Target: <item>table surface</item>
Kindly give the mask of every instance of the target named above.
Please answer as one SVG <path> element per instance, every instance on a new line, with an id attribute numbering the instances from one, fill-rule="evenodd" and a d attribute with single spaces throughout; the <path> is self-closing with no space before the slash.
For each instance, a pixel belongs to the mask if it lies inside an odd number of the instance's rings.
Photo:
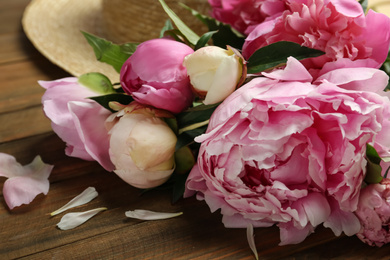
<path id="1" fill-rule="evenodd" d="M 68 157 L 64 154 L 65 144 L 52 132 L 49 121 L 43 114 L 40 100 L 44 90 L 37 84 L 37 80 L 52 80 L 68 76 L 66 72 L 51 63 L 35 49 L 26 37 L 21 26 L 21 17 L 28 0 L 0 0 L 0 152 L 11 154 L 22 164 L 27 164 L 37 155 L 41 155 L 44 161 L 55 166 L 49 179 L 51 184 L 48 195 L 38 195 L 31 204 L 9 210 L 4 201 L 2 190 L 5 178 L 0 178 L 0 259 L 122 259 L 126 258 L 141 259 L 254 259 L 248 245 L 245 229 L 227 229 L 222 225 L 220 212 L 211 213 L 206 204 L 193 198 L 183 199 L 174 204 L 171 203 L 169 191 L 152 191 L 144 194 L 120 180 L 115 174 L 107 172 L 96 163 Z M 279 246 L 279 232 L 277 227 L 255 229 L 255 239 L 260 259 L 389 259 L 390 245 L 379 248 L 373 248 L 360 242 L 356 237 L 335 237 L 330 230 L 320 227 L 302 243 L 298 245 Z M 89 186 L 94 186 L 100 194 L 95 200 L 73 211 L 83 211 L 99 207 L 108 207 L 107 211 L 100 213 L 89 221 L 73 230 L 61 231 L 56 226 L 63 214 L 51 218 L 49 213 L 59 208 Z M 156 221 L 141 221 L 126 218 L 125 211 L 137 208 L 169 212 L 184 212 L 182 216 L 172 219 Z"/>

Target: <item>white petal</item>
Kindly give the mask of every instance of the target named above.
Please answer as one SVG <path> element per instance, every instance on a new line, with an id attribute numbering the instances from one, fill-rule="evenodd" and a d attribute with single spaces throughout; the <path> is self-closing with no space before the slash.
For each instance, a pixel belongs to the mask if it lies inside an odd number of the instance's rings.
<path id="1" fill-rule="evenodd" d="M 57 225 L 58 228 L 62 230 L 67 230 L 72 229 L 84 223 L 101 211 L 107 210 L 107 208 L 103 207 L 102 208 L 98 208 L 83 212 L 78 212 L 65 214 Z"/>
<path id="2" fill-rule="evenodd" d="M 86 189 L 80 194 L 74 198 L 65 205 L 59 209 L 51 213 L 50 215 L 53 216 L 63 212 L 71 208 L 85 204 L 89 202 L 98 196 L 98 194 L 95 188 L 93 187 L 89 187 Z"/>
<path id="3" fill-rule="evenodd" d="M 179 216 L 183 214 L 182 212 L 175 213 L 171 213 L 157 212 L 146 210 L 137 209 L 137 210 L 125 212 L 125 215 L 130 218 L 133 218 L 143 220 L 158 220 L 171 218 Z"/>
<path id="4" fill-rule="evenodd" d="M 381 159 L 385 162 L 390 162 L 390 157 L 384 157 L 382 158 Z"/>
<path id="5" fill-rule="evenodd" d="M 253 226 L 252 224 L 248 224 L 247 229 L 247 237 L 248 243 L 254 255 L 256 260 L 260 259 L 258 257 L 258 255 L 257 250 L 254 239 L 254 231 Z"/>

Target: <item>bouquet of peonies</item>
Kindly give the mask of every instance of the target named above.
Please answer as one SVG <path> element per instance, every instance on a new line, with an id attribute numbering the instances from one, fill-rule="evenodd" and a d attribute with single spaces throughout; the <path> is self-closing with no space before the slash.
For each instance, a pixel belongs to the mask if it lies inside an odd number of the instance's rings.
<path id="1" fill-rule="evenodd" d="M 161 5 L 170 17 L 161 33 L 161 38 L 144 42 L 118 45 L 84 32 L 100 61 L 110 64 L 120 73 L 120 83 L 113 83 L 104 75 L 91 72 L 78 77 L 40 83 L 46 90 L 42 100 L 45 114 L 51 119 L 53 129 L 67 144 L 66 155 L 99 162 L 108 171 L 112 171 L 132 186 L 147 189 L 163 185 L 173 187 L 173 200 L 194 195 L 200 200 L 205 200 L 212 212 L 220 209 L 225 227 L 253 228 L 277 225 L 280 229 L 281 245 L 301 242 L 321 224 L 329 228 L 338 236 L 343 232 L 349 236 L 356 235 L 365 243 L 378 246 L 390 242 L 390 179 L 386 178 L 390 160 L 390 96 L 387 91 L 389 66 L 387 59 L 390 43 L 390 17 L 366 9 L 366 1 L 346 0 L 209 0 L 212 10 L 212 18 L 189 9 L 202 22 L 208 26 L 210 31 L 199 37 L 179 19 L 164 2 L 160 0 Z"/>

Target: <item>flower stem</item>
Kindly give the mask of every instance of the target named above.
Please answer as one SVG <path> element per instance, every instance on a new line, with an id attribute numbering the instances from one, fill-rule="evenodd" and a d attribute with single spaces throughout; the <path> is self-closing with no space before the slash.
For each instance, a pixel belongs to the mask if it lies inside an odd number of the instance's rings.
<path id="1" fill-rule="evenodd" d="M 192 130 L 203 126 L 208 124 L 209 122 L 209 120 L 204 120 L 206 121 L 196 123 L 185 127 L 180 129 L 179 129 L 178 133 L 180 134 L 186 131 Z"/>

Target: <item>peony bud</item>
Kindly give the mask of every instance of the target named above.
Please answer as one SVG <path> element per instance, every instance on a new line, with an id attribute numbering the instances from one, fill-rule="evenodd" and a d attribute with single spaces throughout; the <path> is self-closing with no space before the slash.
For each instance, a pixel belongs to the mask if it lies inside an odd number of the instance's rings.
<path id="1" fill-rule="evenodd" d="M 151 188 L 163 184 L 170 176 L 173 172 L 175 167 L 174 158 L 175 146 L 177 141 L 177 137 L 171 129 L 162 119 L 158 117 L 155 109 L 151 109 L 133 102 L 133 103 L 113 116 L 119 119 L 110 130 L 110 157 L 115 167 L 114 171 L 118 176 L 131 185 L 140 188 Z"/>
<path id="2" fill-rule="evenodd" d="M 240 59 L 242 58 L 236 54 L 231 47 L 227 50 L 214 46 L 206 46 L 185 57 L 183 65 L 187 68 L 187 74 L 189 75 L 192 86 L 196 93 L 202 98 L 204 98 L 203 104 L 214 104 L 222 101 L 232 93 L 239 84 L 243 76 L 244 66 Z"/>
<path id="3" fill-rule="evenodd" d="M 186 70 L 182 63 L 185 56 L 194 52 L 190 47 L 182 43 L 173 40 L 165 39 L 154 39 L 141 43 L 137 48 L 133 55 L 125 62 L 121 70 L 120 77 L 121 84 L 125 92 L 133 96 L 136 101 L 140 103 L 169 111 L 173 113 L 178 113 L 190 106 L 193 100 L 193 94 Z"/>

